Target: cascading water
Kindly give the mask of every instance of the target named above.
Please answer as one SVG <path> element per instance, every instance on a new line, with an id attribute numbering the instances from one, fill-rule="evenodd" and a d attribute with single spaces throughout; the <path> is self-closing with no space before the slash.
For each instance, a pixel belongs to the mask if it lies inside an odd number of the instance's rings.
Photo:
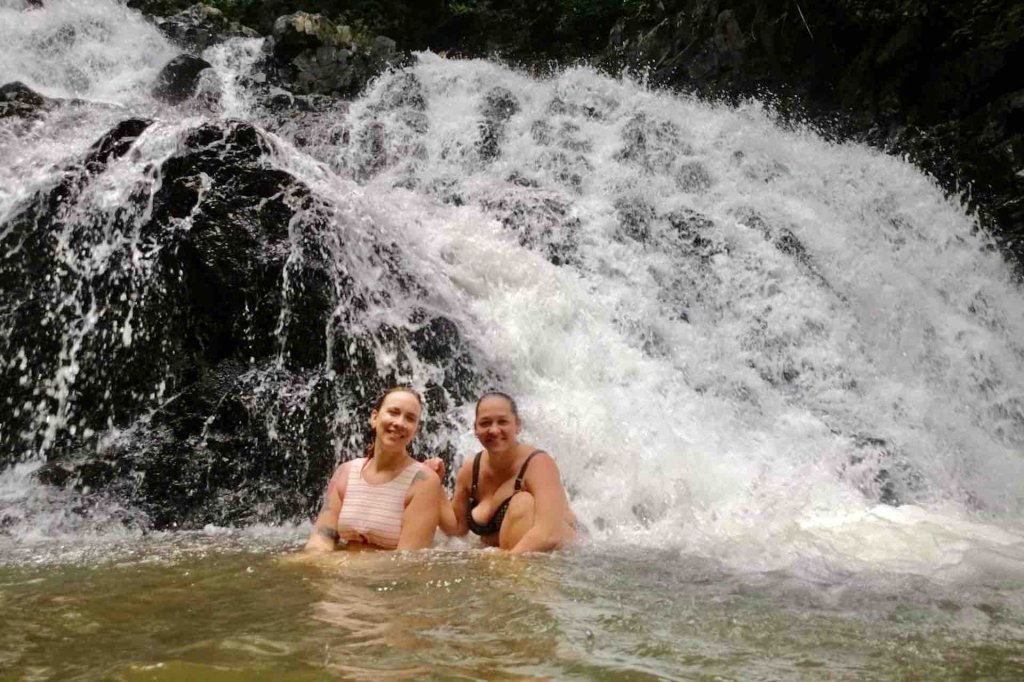
<path id="1" fill-rule="evenodd" d="M 5 541 L 166 519 L 161 525 L 298 520 L 313 490 L 291 490 L 288 505 L 274 507 L 269 479 L 311 488 L 327 466 L 357 447 L 363 399 L 389 380 L 408 380 L 432 394 L 434 426 L 423 441 L 425 451 L 469 453 L 468 406 L 475 391 L 497 382 L 520 397 L 529 439 L 554 453 L 592 544 L 668 547 L 744 570 L 887 571 L 953 576 L 983 568 L 1020 573 L 1024 564 L 1024 298 L 1009 269 L 965 211 L 911 165 L 859 145 L 827 143 L 811 130 L 782 130 L 758 103 L 731 110 L 576 67 L 539 79 L 495 63 L 419 55 L 414 65 L 383 75 L 349 106 L 312 113 L 270 111 L 249 73 L 260 57 L 260 40 L 238 38 L 205 51 L 220 81 L 220 106 L 167 109 L 148 95 L 157 71 L 177 51 L 137 15 L 112 2 L 53 2 L 35 13 L 7 0 L 0 4 L 0 82 L 18 81 L 61 102 L 32 118 L 1 120 L 0 254 L 12 273 L 26 242 L 16 232 L 45 214 L 32 207 L 65 181 L 69 199 L 49 217 L 48 261 L 60 271 L 35 273 L 45 336 L 17 342 L 14 307 L 4 322 L 3 385 L 19 392 L 0 427 Z M 189 268 L 160 259 L 196 245 L 210 200 L 261 224 L 264 206 L 278 207 L 281 234 L 254 234 L 268 265 L 231 270 L 273 280 L 201 305 L 231 309 L 233 342 L 215 357 L 235 357 L 201 381 L 243 386 L 228 417 L 218 403 L 190 427 L 165 416 L 197 380 L 181 365 L 199 351 L 173 334 L 193 318 L 161 313 Z M 204 164 L 202 153 L 244 149 L 246 173 L 268 172 L 276 179 L 257 205 L 231 206 L 230 172 L 221 177 L 205 166 L 176 185 L 169 168 Z M 157 456 L 194 475 L 164 483 L 179 492 L 207 485 L 209 495 L 189 498 L 204 514 L 163 510 L 132 518 L 131 495 L 159 475 L 145 462 Z M 52 489 L 26 476 L 63 447 L 76 459 L 97 454 L 108 494 Z M 129 118 L 140 121 L 99 162 L 89 146 Z M 258 423 L 243 452 L 217 434 L 239 421 Z M 171 186 L 190 188 L 191 214 L 160 203 Z M 249 466 L 241 480 L 228 476 L 214 489 L 215 469 Z M 278 301 L 270 320 L 249 308 L 256 299 Z M 200 337 L 205 355 L 228 330 Z M 281 461 L 255 469 L 246 459 L 256 455 Z M 186 446 L 168 455 L 179 426 Z M 377 384 L 354 376 L 374 366 Z M 321 349 L 304 356 L 299 336 Z M 90 504 L 86 520 L 69 507 Z M 331 445 L 313 459 L 314 441 Z"/>
<path id="2" fill-rule="evenodd" d="M 1024 304 L 1008 269 L 959 206 L 908 164 L 856 145 L 828 144 L 810 131 L 783 131 L 755 104 L 735 112 L 617 81 L 580 67 L 540 81 L 485 61 L 455 62 L 421 54 L 417 67 L 382 78 L 352 109 L 344 124 L 350 144 L 316 147 L 312 152 L 338 172 L 371 177 L 366 187 L 393 215 L 424 214 L 406 236 L 442 278 L 434 286 L 460 289 L 450 308 L 459 325 L 523 397 L 533 437 L 558 454 L 577 507 L 603 540 L 677 545 L 749 568 L 791 567 L 806 561 L 857 567 L 908 566 L 924 571 L 960 567 L 966 550 L 1020 553 L 1020 536 L 970 525 L 969 518 L 1020 523 L 1024 413 L 1021 398 Z"/>
<path id="3" fill-rule="evenodd" d="M 173 108 L 151 94 L 164 64 L 178 53 L 147 20 L 112 0 L 48 0 L 40 10 L 21 0 L 0 0 L 0 507 L 0 678 L 63 679 L 426 679 L 696 679 L 1020 679 L 1024 632 L 1024 375 L 1024 291 L 972 218 L 910 164 L 858 145 L 827 143 L 811 130 L 781 128 L 761 105 L 715 106 L 576 66 L 539 79 L 495 63 L 417 55 L 413 64 L 378 77 L 354 102 L 296 98 L 265 83 L 261 39 L 231 39 L 203 51 L 202 95 Z M 458 461 L 478 447 L 469 429 L 473 400 L 488 385 L 517 394 L 528 440 L 553 453 L 588 537 L 578 549 L 519 560 L 455 539 L 423 553 L 334 553 L 318 565 L 295 553 L 332 466 L 360 449 L 367 402 L 395 381 L 422 388 L 429 414 L 415 451 Z"/>

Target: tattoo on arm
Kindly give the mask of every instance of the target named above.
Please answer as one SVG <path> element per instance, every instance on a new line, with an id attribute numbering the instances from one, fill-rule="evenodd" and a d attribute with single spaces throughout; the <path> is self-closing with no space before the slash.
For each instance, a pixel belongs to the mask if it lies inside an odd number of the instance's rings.
<path id="1" fill-rule="evenodd" d="M 414 483 L 427 479 L 427 475 L 425 471 L 419 470 L 415 475 L 412 481 Z"/>
<path id="2" fill-rule="evenodd" d="M 331 527 L 325 526 L 317 526 L 317 532 L 320 536 L 336 541 L 339 539 L 339 535 L 336 529 Z"/>

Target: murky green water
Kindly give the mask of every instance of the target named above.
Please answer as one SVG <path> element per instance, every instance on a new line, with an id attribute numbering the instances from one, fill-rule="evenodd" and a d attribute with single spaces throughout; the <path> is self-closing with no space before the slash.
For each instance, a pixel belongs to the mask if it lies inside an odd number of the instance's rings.
<path id="1" fill-rule="evenodd" d="M 115 551 L 74 564 L 17 562 L 0 566 L 0 680 L 46 680 L 595 679 L 1024 680 L 1024 585 L 1005 582 L 989 585 L 937 585 L 921 579 L 852 576 L 829 583 L 782 576 L 736 576 L 676 553 L 588 548 L 569 554 L 519 559 L 484 550 L 436 550 L 414 554 L 340 553 L 314 561 L 295 560 L 292 541 L 262 544 L 181 535 L 171 547 L 149 540 L 129 552 Z"/>

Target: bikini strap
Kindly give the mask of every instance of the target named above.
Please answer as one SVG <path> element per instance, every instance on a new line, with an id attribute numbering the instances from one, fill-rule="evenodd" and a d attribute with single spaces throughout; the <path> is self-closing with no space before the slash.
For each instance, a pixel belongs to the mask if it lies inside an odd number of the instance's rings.
<path id="1" fill-rule="evenodd" d="M 470 494 L 470 507 L 474 507 L 477 499 L 478 480 L 481 458 L 484 451 L 482 450 L 475 455 L 473 464 L 471 489 Z"/>
<path id="2" fill-rule="evenodd" d="M 523 463 L 515 481 L 514 492 L 520 492 L 522 484 L 529 462 L 535 455 L 544 453 L 544 450 L 537 449 L 530 454 Z"/>

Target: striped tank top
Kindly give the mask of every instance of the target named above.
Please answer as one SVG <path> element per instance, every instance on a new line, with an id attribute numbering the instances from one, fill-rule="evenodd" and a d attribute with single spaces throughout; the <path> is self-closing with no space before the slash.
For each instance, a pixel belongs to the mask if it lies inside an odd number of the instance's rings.
<path id="1" fill-rule="evenodd" d="M 364 481 L 362 470 L 366 463 L 366 457 L 351 460 L 341 511 L 338 520 L 338 532 L 342 539 L 372 544 L 387 549 L 397 549 L 399 540 L 407 490 L 420 468 L 419 462 L 413 462 L 389 482 L 375 485 Z"/>

